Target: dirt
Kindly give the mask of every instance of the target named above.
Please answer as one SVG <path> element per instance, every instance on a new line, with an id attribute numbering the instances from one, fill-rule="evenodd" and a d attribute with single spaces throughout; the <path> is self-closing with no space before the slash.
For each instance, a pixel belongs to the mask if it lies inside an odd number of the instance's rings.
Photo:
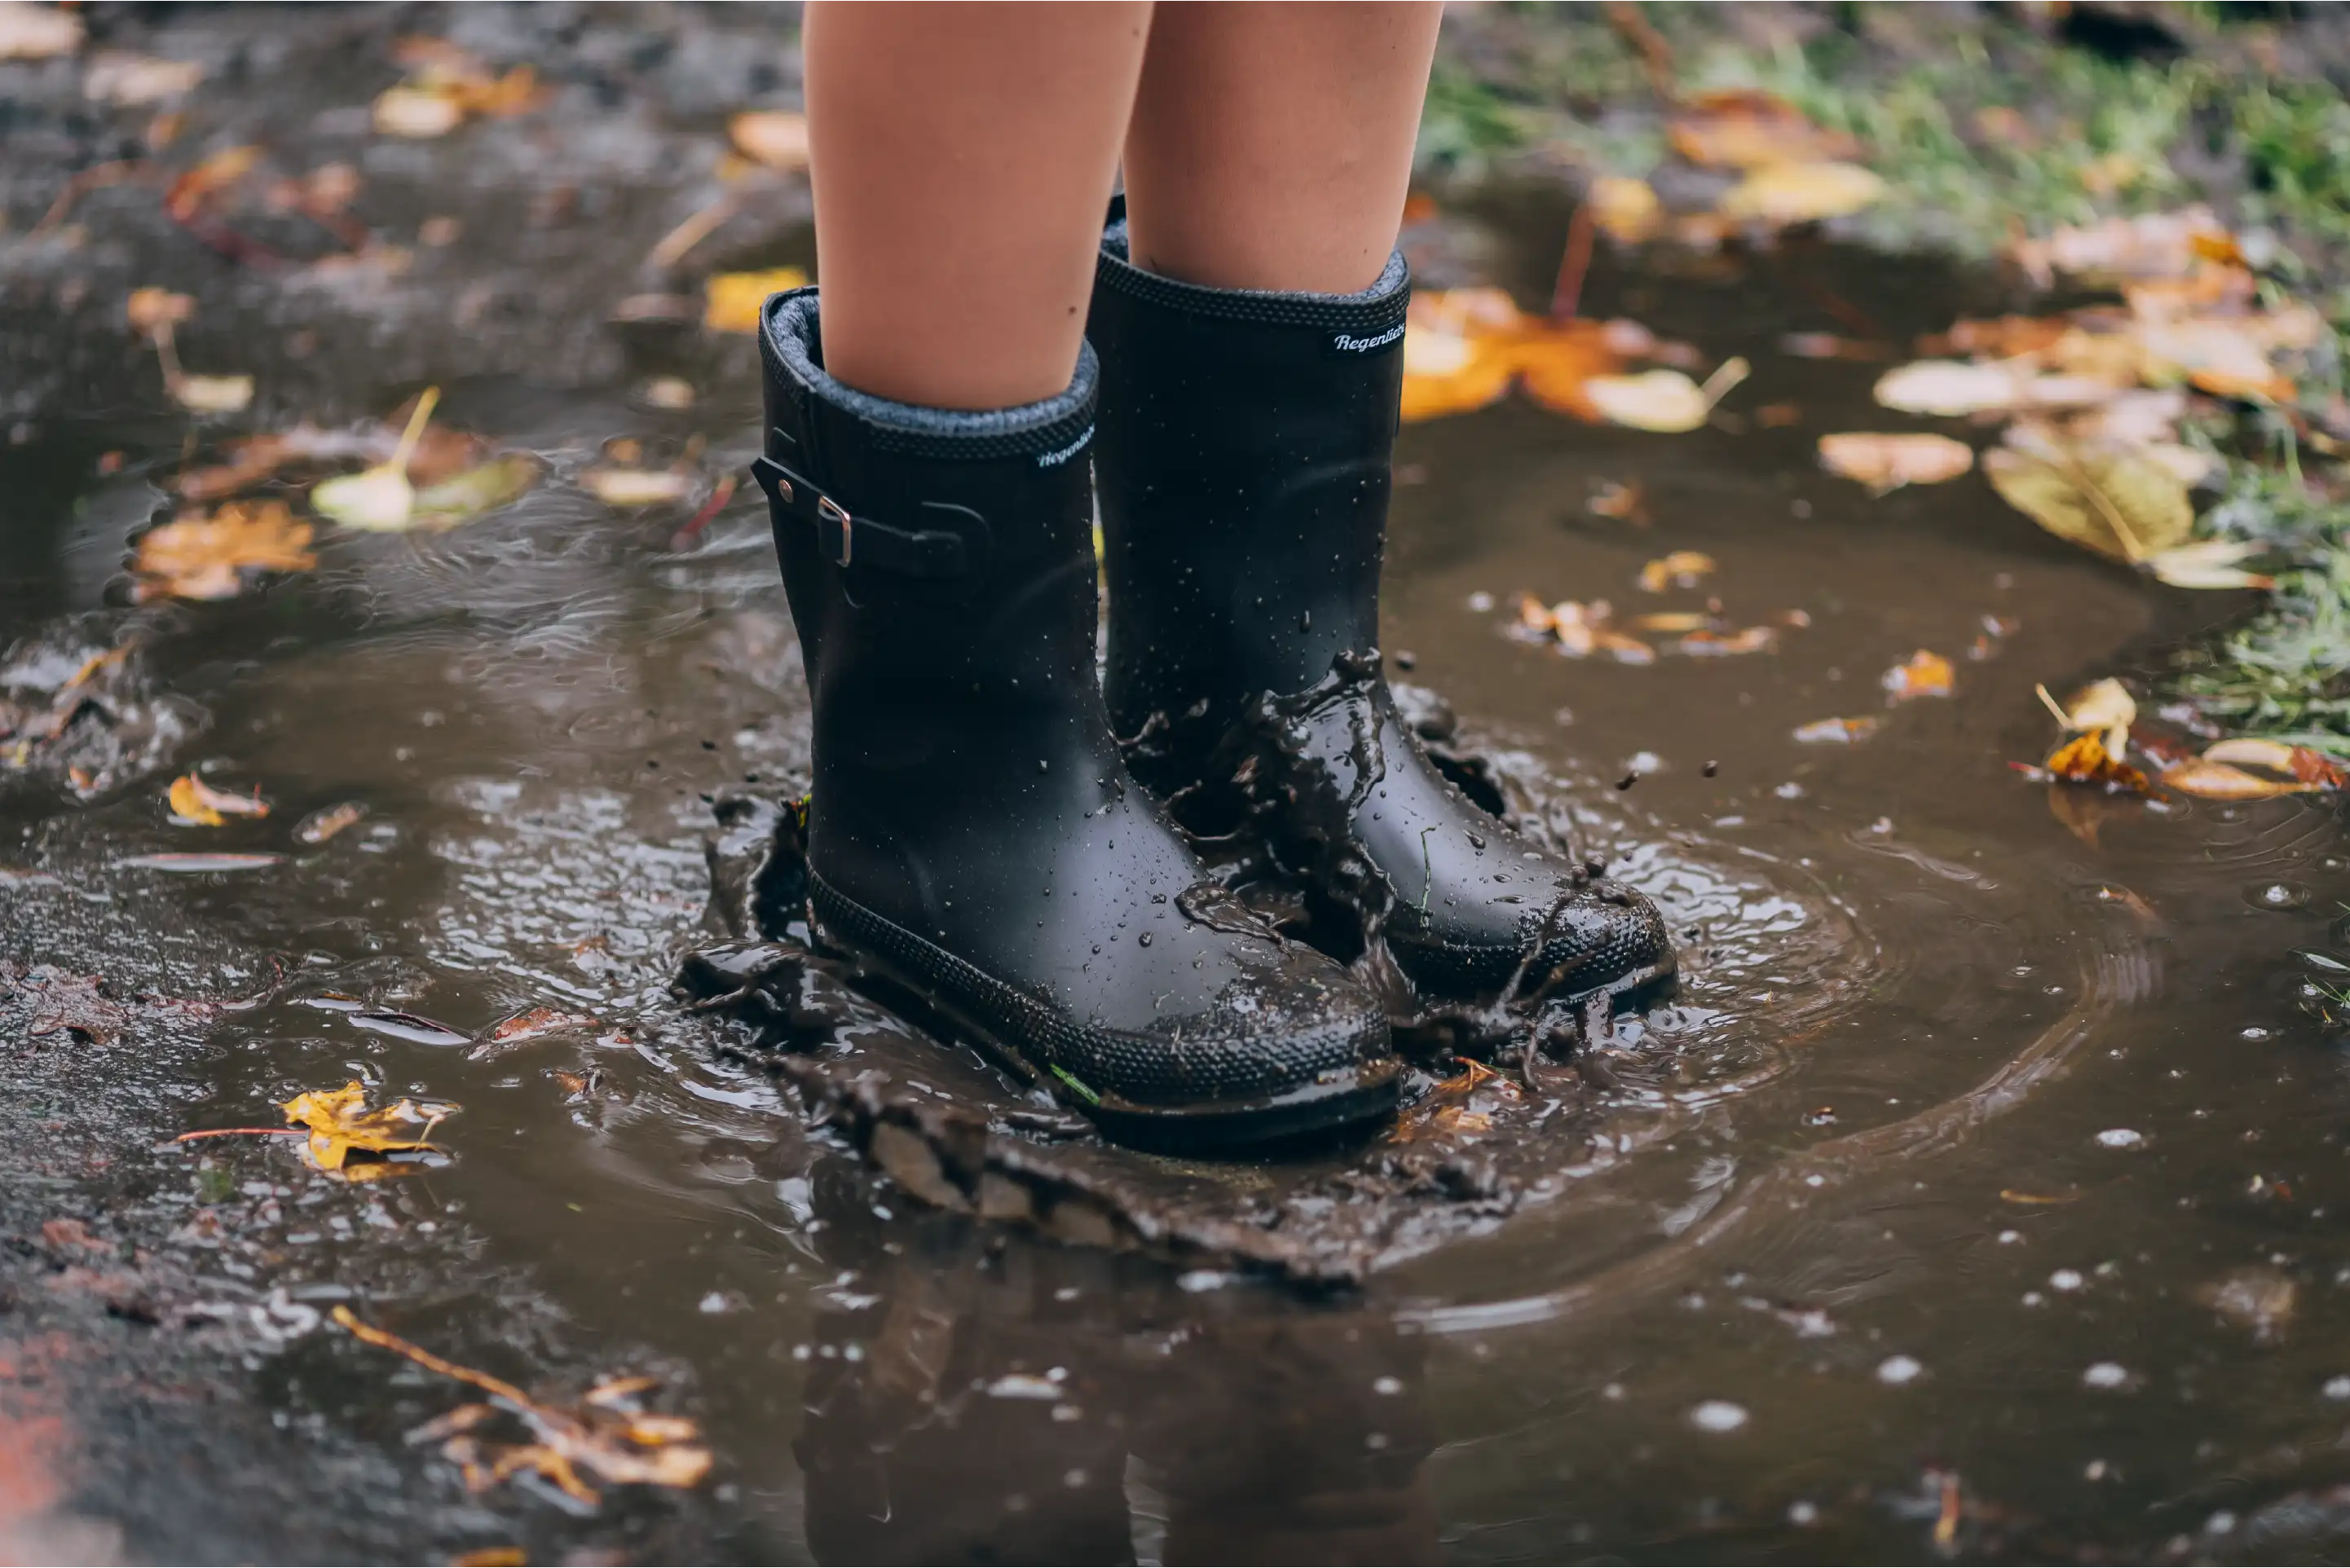
<path id="1" fill-rule="evenodd" d="M 0 595 L 7 722 L 68 721 L 0 775 L 0 1548 L 31 1560 L 416 1560 L 517 1546 L 535 1560 L 2056 1559 L 2327 1557 L 2344 1528 L 2341 1201 L 2345 844 L 2326 805 L 2085 802 L 2016 775 L 2054 737 L 2033 689 L 2126 668 L 2231 607 L 2106 566 L 2042 535 L 1974 479 L 1877 498 L 1815 468 L 1818 432 L 1868 428 L 1870 365 L 1788 358 L 1783 334 L 1852 329 L 1825 296 L 1896 341 L 2014 305 L 1996 276 L 1792 238 L 1777 252 L 1595 268 L 1588 305 L 1757 367 L 1708 430 L 1669 437 L 1580 425 L 1519 403 L 1406 431 L 1386 595 L 1389 668 L 1443 697 L 1503 787 L 1668 910 L 1686 977 L 1675 998 L 1581 1052 L 1485 1076 L 1431 1054 L 1395 1137 L 1251 1166 L 1128 1157 L 843 969 L 792 945 L 790 867 L 743 879 L 808 761 L 798 657 L 750 487 L 681 541 L 692 505 L 615 512 L 578 482 L 615 438 L 727 472 L 756 448 L 749 339 L 609 319 L 631 295 L 690 295 L 712 267 L 806 261 L 805 189 L 788 181 L 671 273 L 643 270 L 660 236 L 713 195 L 724 112 L 793 99 L 788 19 L 755 11 L 361 11 L 295 30 L 260 12 L 95 9 L 101 41 L 212 65 L 165 167 L 251 140 L 290 171 L 353 161 L 366 223 L 407 246 L 427 215 L 458 212 L 461 238 L 380 279 L 312 262 L 233 260 L 168 218 L 153 186 L 89 192 L 65 235 L 32 232 L 71 170 L 119 151 L 148 118 L 85 105 L 76 67 L 0 64 L 10 116 L 0 327 L 17 380 Z M 215 605 L 128 605 L 124 551 L 222 437 L 313 421 L 369 429 L 430 379 L 452 422 L 540 456 L 549 475 L 517 506 L 441 535 L 320 531 L 318 566 Z M 474 1396 L 334 1326 L 334 1306 L 563 1407 L 611 1374 L 646 1374 L 718 1456 L 700 1488 L 613 1487 L 591 1513 L 527 1480 L 474 1492 L 417 1429 Z M 558 90 L 536 114 L 404 145 L 368 131 L 396 26 L 538 67 Z M 284 1100 L 358 1079 L 374 1101 L 449 1101 L 435 1168 L 357 1183 L 310 1168 L 293 1138 L 181 1133 L 277 1125 Z M 1509 634 L 1518 591 L 1785 625 L 1773 653 L 1580 662 Z M 1567 225 L 1556 190 L 1493 188 L 1414 240 L 1445 265 L 1545 298 Z M 192 421 L 120 316 L 129 288 L 159 281 L 195 296 L 188 364 L 258 378 L 249 413 Z M 273 808 L 201 829 L 171 822 L 164 786 L 192 768 Z M 1924 647 L 1956 661 L 1956 694 L 1890 707 L 1879 676 Z M 1679 548 L 1719 563 L 1699 588 L 1645 594 L 1641 565 Z M 692 1011 L 671 989 L 691 952 L 705 995 L 761 982 L 723 1014 Z M 1797 727 L 1836 715 L 1885 721 L 1855 744 L 1803 744 Z M 686 411 L 633 396 L 657 372 L 695 386 Z M 1592 511 L 1604 484 L 1637 486 L 1644 522 Z M 366 815 L 322 842 L 296 825 L 344 804 Z"/>

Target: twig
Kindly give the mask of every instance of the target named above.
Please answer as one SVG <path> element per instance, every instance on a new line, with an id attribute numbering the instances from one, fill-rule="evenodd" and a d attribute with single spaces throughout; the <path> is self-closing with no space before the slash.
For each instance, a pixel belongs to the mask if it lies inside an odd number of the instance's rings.
<path id="1" fill-rule="evenodd" d="M 665 270 L 671 268 L 735 213 L 739 199 L 737 193 L 731 191 L 686 217 L 658 243 L 647 257 L 651 267 Z"/>
<path id="2" fill-rule="evenodd" d="M 109 161 L 85 169 L 72 176 L 48 209 L 28 233 L 38 234 L 60 224 L 67 213 L 81 196 L 93 190 L 124 182 L 145 173 L 149 167 L 147 160 Z"/>
<path id="3" fill-rule="evenodd" d="M 1641 57 L 1643 67 L 1654 93 L 1669 107 L 1679 101 L 1671 46 L 1644 16 L 1640 6 L 1632 0 L 1611 0 L 1605 8 L 1608 22 Z"/>
<path id="4" fill-rule="evenodd" d="M 224 1127 L 220 1128 L 194 1130 L 179 1135 L 170 1141 L 179 1143 L 199 1139 L 230 1136 L 307 1137 L 307 1128 L 244 1127 Z"/>
<path id="5" fill-rule="evenodd" d="M 680 551 L 689 546 L 706 525 L 732 498 L 737 486 L 736 475 L 729 472 L 721 475 L 705 503 L 671 537 L 670 547 L 672 551 Z"/>
<path id="6" fill-rule="evenodd" d="M 1575 207 L 1555 281 L 1550 312 L 1553 320 L 1565 321 L 1575 317 L 1593 252 L 1596 228 L 1592 204 L 1587 200 Z"/>

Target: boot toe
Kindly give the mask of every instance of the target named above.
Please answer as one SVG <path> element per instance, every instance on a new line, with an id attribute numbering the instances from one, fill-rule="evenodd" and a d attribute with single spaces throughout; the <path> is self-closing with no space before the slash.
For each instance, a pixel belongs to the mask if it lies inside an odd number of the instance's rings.
<path id="1" fill-rule="evenodd" d="M 1407 974 L 1426 991 L 1449 997 L 1497 994 L 1525 964 L 1518 993 L 1574 999 L 1599 992 L 1630 990 L 1666 979 L 1675 971 L 1674 953 L 1662 913 L 1650 899 L 1622 884 L 1597 880 L 1579 887 L 1561 882 L 1543 902 L 1504 906 L 1489 899 L 1461 899 L 1449 909 L 1439 901 L 1424 916 L 1417 907 L 1401 909 L 1389 927 L 1389 948 Z"/>
<path id="2" fill-rule="evenodd" d="M 1363 1098 L 1384 1087 L 1390 1102 L 1397 1072 L 1383 1010 L 1333 962 L 1307 949 L 1289 945 L 1275 964 L 1243 967 L 1201 1006 L 1156 1019 L 1143 1028 L 1093 1027 L 1075 1057 L 1087 1061 L 1106 1106 L 1115 1098 L 1137 1112 L 1211 1118 L 1349 1097 Z"/>

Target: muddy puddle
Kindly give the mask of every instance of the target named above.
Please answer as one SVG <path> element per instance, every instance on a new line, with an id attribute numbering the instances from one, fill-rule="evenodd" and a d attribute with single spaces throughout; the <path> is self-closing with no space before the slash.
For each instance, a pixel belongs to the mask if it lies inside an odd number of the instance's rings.
<path id="1" fill-rule="evenodd" d="M 179 458 L 177 433 L 68 423 L 5 453 L 19 504 L 0 630 L 60 669 L 138 627 L 122 701 L 149 724 L 136 779 L 25 780 L 0 795 L 0 958 L 59 971 L 14 981 L 11 1220 L 50 1275 L 73 1264 L 47 1216 L 120 1238 L 147 1282 L 104 1332 L 181 1337 L 225 1417 L 159 1423 L 167 1455 L 234 1441 L 337 1505 L 309 1519 L 284 1484 L 217 1487 L 182 1513 L 123 1501 L 129 1448 L 103 1435 L 150 1395 L 90 1382 L 84 1451 L 19 1538 L 130 1556 L 403 1555 L 519 1543 L 536 1556 L 1078 1561 L 2333 1557 L 2350 1538 L 2350 1254 L 2338 1241 L 2350 1085 L 2321 989 L 2349 979 L 2350 849 L 2318 805 L 2070 807 L 2010 771 L 2050 739 L 2033 689 L 2113 672 L 2210 614 L 2046 538 L 1973 480 L 1876 499 L 1815 468 L 1818 432 L 1877 427 L 1867 365 L 1788 358 L 1782 335 L 1870 325 L 1889 342 L 2012 303 L 1996 280 L 1805 243 L 1769 257 L 1596 273 L 1587 303 L 1757 367 L 1717 428 L 1669 439 L 1581 426 L 1521 405 L 1406 430 L 1388 566 L 1387 647 L 1550 826 L 1661 902 L 1681 948 L 1681 990 L 1587 1055 L 1476 1079 L 1430 1059 L 1399 1137 L 1236 1168 L 1123 1155 L 821 964 L 768 972 L 764 1021 L 689 1012 L 671 990 L 681 957 L 715 939 L 705 843 L 726 800 L 739 842 L 806 772 L 806 702 L 763 519 L 740 499 L 681 545 L 674 514 L 614 514 L 569 483 L 608 437 L 709 438 L 712 469 L 754 450 L 752 363 L 630 337 L 583 389 L 448 375 L 447 417 L 547 457 L 554 477 L 511 512 L 442 536 L 328 537 L 317 569 L 224 606 L 109 609 L 97 585 Z M 698 1417 L 717 1466 L 698 1493 L 615 1489 L 595 1512 L 527 1480 L 473 1495 L 413 1428 L 460 1402 L 459 1390 L 335 1330 L 333 1305 L 550 1397 L 620 1371 L 658 1376 L 660 1408 Z M 442 1166 L 392 1180 L 334 1183 L 275 1138 L 162 1142 L 183 1129 L 269 1124 L 290 1095 L 359 1078 L 377 1097 L 451 1100 Z M 1508 635 L 1518 592 L 1782 627 L 1774 653 L 1582 661 Z M 1565 223 L 1547 198 L 1473 202 L 1421 261 L 1543 296 Z M 195 763 L 276 807 L 198 836 L 166 820 L 163 784 Z M 120 1033 L 32 1033 L 77 975 L 104 975 Z M 1956 695 L 1889 708 L 1880 676 L 1922 647 L 1956 661 Z M 644 373 L 683 369 L 706 382 L 699 410 L 656 415 L 625 396 Z M 1647 594 L 1642 565 L 1676 549 L 1715 558 L 1700 587 Z M 1869 715 L 1885 722 L 1854 743 L 1799 742 L 1799 725 Z M 347 802 L 366 815 L 317 846 L 295 824 Z M 212 871 L 150 858 L 197 850 L 269 858 Z M 352 384 L 351 410 L 390 407 L 411 385 Z M 1637 488 L 1638 519 L 1593 512 L 1606 485 Z"/>

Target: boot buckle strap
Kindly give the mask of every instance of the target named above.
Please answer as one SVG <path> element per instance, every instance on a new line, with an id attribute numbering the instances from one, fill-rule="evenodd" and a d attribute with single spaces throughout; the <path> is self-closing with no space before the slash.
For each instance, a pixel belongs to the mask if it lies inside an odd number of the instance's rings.
<path id="1" fill-rule="evenodd" d="M 924 510 L 939 514 L 941 521 L 955 521 L 972 534 L 938 528 L 908 529 L 854 514 L 804 476 L 763 454 L 752 462 L 753 476 L 767 494 L 778 520 L 787 517 L 814 528 L 819 551 L 837 567 L 858 566 L 922 579 L 947 579 L 968 576 L 977 568 L 975 557 L 986 540 L 984 521 L 966 508 L 942 504 L 925 504 Z"/>
<path id="2" fill-rule="evenodd" d="M 853 563 L 856 535 L 856 519 L 829 496 L 819 494 L 816 501 L 817 535 L 820 550 L 837 566 L 847 568 Z"/>

